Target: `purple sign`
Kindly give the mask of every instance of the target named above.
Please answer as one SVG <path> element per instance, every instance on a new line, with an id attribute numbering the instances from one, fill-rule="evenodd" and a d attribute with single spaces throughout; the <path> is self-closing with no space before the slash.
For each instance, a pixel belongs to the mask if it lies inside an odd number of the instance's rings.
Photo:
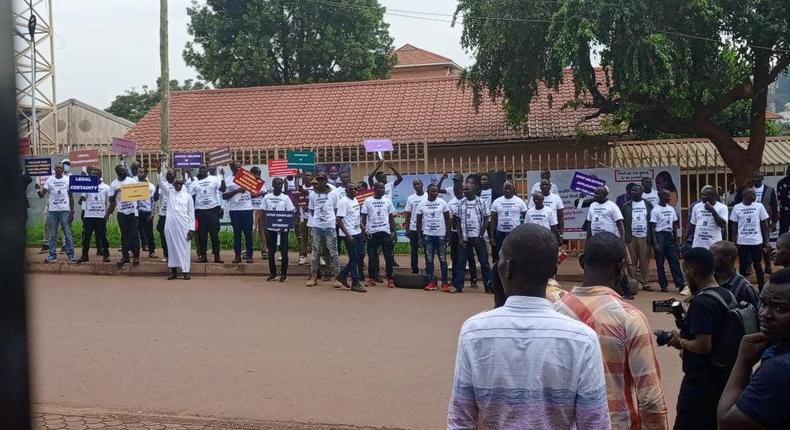
<path id="1" fill-rule="evenodd" d="M 173 164 L 175 168 L 194 168 L 198 167 L 203 164 L 203 154 L 200 152 L 177 152 L 173 154 Z"/>
<path id="2" fill-rule="evenodd" d="M 605 180 L 576 171 L 571 182 L 570 187 L 571 190 L 589 195 L 593 195 L 596 188 L 605 186 L 606 182 Z"/>
<path id="3" fill-rule="evenodd" d="M 367 152 L 389 152 L 393 151 L 393 143 L 391 139 L 368 139 L 364 141 L 364 145 Z"/>

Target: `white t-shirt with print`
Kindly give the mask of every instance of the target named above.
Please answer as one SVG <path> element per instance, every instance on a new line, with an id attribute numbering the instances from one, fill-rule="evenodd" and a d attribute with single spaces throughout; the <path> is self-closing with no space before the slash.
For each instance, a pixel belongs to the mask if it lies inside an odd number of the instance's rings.
<path id="1" fill-rule="evenodd" d="M 395 213 L 395 207 L 390 199 L 385 196 L 379 199 L 372 197 L 366 199 L 360 212 L 366 215 L 366 233 L 371 234 L 382 232 L 390 233 L 389 215 Z"/>
<path id="2" fill-rule="evenodd" d="M 649 193 L 643 192 L 642 195 L 642 199 L 649 202 L 654 207 L 658 206 L 659 198 L 658 191 L 654 189 Z"/>
<path id="3" fill-rule="evenodd" d="M 418 215 L 422 215 L 422 231 L 423 235 L 428 236 L 444 237 L 447 233 L 447 227 L 444 215 L 450 212 L 448 204 L 442 199 L 437 198 L 433 201 L 427 200 L 422 201 L 417 207 L 413 217 L 416 219 Z"/>
<path id="4" fill-rule="evenodd" d="M 761 245 L 763 241 L 761 225 L 763 221 L 767 220 L 769 216 L 765 208 L 761 203 L 754 202 L 747 206 L 743 202 L 735 205 L 730 216 L 730 220 L 737 223 L 738 234 L 737 241 L 737 245 Z"/>
<path id="5" fill-rule="evenodd" d="M 608 200 L 602 204 L 594 201 L 589 208 L 587 219 L 590 223 L 592 234 L 593 235 L 603 232 L 609 232 L 619 236 L 619 231 L 616 223 L 624 218 L 619 208 L 614 202 Z"/>
<path id="6" fill-rule="evenodd" d="M 345 195 L 344 194 L 337 202 L 336 216 L 341 218 L 344 226 L 352 237 L 361 233 L 361 226 L 360 221 L 361 215 L 361 208 L 356 198 L 352 199 Z M 346 236 L 342 229 L 339 229 L 339 236 Z"/>
<path id="7" fill-rule="evenodd" d="M 309 193 L 308 204 L 308 209 L 313 211 L 308 221 L 308 226 L 314 228 L 335 228 L 336 222 L 335 208 L 336 204 L 335 194 L 331 190 L 327 193 L 319 193 L 314 190 Z"/>
<path id="8" fill-rule="evenodd" d="M 712 214 L 705 209 L 705 202 L 700 202 L 693 207 L 690 223 L 695 226 L 692 247 L 702 247 L 709 249 L 712 244 L 722 240 L 722 228 L 716 223 Z M 717 201 L 714 206 L 714 210 L 723 220 L 728 221 L 728 211 L 727 206 Z"/>
<path id="9" fill-rule="evenodd" d="M 427 200 L 427 192 L 423 192 L 421 196 L 414 193 L 408 197 L 404 211 L 406 212 L 410 212 L 411 216 L 409 230 L 412 231 L 416 231 L 417 226 L 416 221 L 417 215 L 416 211 L 419 204 Z"/>
<path id="10" fill-rule="evenodd" d="M 509 199 L 503 196 L 496 199 L 491 207 L 491 212 L 497 214 L 497 223 L 496 230 L 502 232 L 510 232 L 517 227 L 520 223 L 522 213 L 527 212 L 527 205 L 520 197 L 514 196 Z"/>
<path id="11" fill-rule="evenodd" d="M 537 224 L 549 229 L 554 226 L 558 225 L 556 211 L 545 205 L 540 209 L 533 207 L 527 210 L 527 214 L 525 219 L 526 223 Z"/>
<path id="12" fill-rule="evenodd" d="M 759 187 L 752 187 L 755 193 L 755 202 L 760 202 L 762 201 L 762 197 L 765 191 L 765 184 L 763 184 Z"/>
<path id="13" fill-rule="evenodd" d="M 480 191 L 480 195 L 479 197 L 485 201 L 488 206 L 488 207 L 492 207 L 493 203 L 493 188 L 489 188 L 487 189 L 481 189 Z"/>
<path id="14" fill-rule="evenodd" d="M 228 204 L 227 206 L 229 211 L 233 211 L 252 210 L 251 194 L 245 190 L 241 192 L 234 195 L 228 200 Z M 226 183 L 226 193 L 234 191 L 241 188 L 240 186 L 232 182 L 229 184 Z"/>
<path id="15" fill-rule="evenodd" d="M 64 174 L 61 178 L 56 178 L 56 175 L 49 176 L 42 187 L 48 191 L 48 211 L 54 212 L 59 211 L 70 211 L 68 191 L 69 187 L 69 176 Z"/>
<path id="16" fill-rule="evenodd" d="M 643 200 L 638 202 L 632 201 L 631 233 L 633 237 L 640 238 L 646 238 L 648 231 L 648 216 L 646 202 Z"/>
<path id="17" fill-rule="evenodd" d="M 672 232 L 673 230 L 674 223 L 679 220 L 677 213 L 674 207 L 668 205 L 664 206 L 658 205 L 652 209 L 650 216 L 650 222 L 655 224 L 655 232 Z"/>
<path id="18" fill-rule="evenodd" d="M 544 205 L 552 208 L 557 212 L 562 209 L 564 209 L 564 204 L 561 197 L 557 194 L 551 193 L 547 196 L 544 196 Z M 531 197 L 529 200 L 529 207 L 534 207 L 534 202 Z"/>
<path id="19" fill-rule="evenodd" d="M 196 179 L 192 184 L 190 188 L 190 193 L 195 196 L 195 209 L 205 210 L 206 209 L 211 209 L 217 206 L 220 206 L 220 202 L 218 199 L 218 192 L 221 182 L 218 181 L 216 177 L 211 176 L 207 176 L 202 179 Z"/>
<path id="20" fill-rule="evenodd" d="M 300 208 L 300 216 L 302 220 L 306 221 L 310 219 L 310 213 L 308 207 L 303 207 L 305 208 Z M 306 191 L 308 198 L 308 203 L 309 201 L 309 197 L 312 192 L 314 188 L 315 187 L 309 186 L 304 186 L 303 189 L 305 193 Z"/>
<path id="21" fill-rule="evenodd" d="M 274 193 L 269 193 L 264 196 L 262 201 L 261 208 L 263 211 L 294 212 L 295 208 L 289 196 L 283 192 L 278 195 L 274 195 Z M 267 229 L 271 231 L 279 231 L 282 229 Z"/>
<path id="22" fill-rule="evenodd" d="M 126 177 L 123 181 L 115 180 L 110 185 L 113 196 L 117 191 L 116 200 L 116 206 L 118 213 L 129 215 L 130 214 L 138 215 L 138 206 L 137 201 L 127 201 L 121 200 L 121 189 L 123 185 L 137 184 L 139 181 L 134 177 Z"/>
<path id="23" fill-rule="evenodd" d="M 450 219 L 451 223 L 450 228 L 453 232 L 457 231 L 455 227 L 454 218 L 458 216 L 458 212 L 460 200 L 454 197 L 448 202 L 448 206 L 450 214 Z"/>
<path id="24" fill-rule="evenodd" d="M 138 211 L 149 212 L 153 212 L 153 208 L 152 201 L 153 203 L 153 198 L 156 188 L 154 185 L 149 182 L 149 200 L 141 200 L 137 202 L 138 206 Z"/>
<path id="25" fill-rule="evenodd" d="M 99 183 L 98 192 L 85 194 L 85 210 L 84 214 L 85 218 L 105 218 L 107 210 L 108 199 L 111 192 L 109 186 L 103 183 Z"/>
<path id="26" fill-rule="evenodd" d="M 540 181 L 533 185 L 530 195 L 535 193 L 539 193 L 541 192 L 540 185 Z M 550 183 L 550 193 L 552 194 L 559 195 L 558 188 L 555 183 Z"/>
<path id="27" fill-rule="evenodd" d="M 461 220 L 462 235 L 464 239 L 481 237 L 486 232 L 481 232 L 481 229 L 484 219 L 480 219 L 479 205 L 482 205 L 482 214 L 485 218 L 490 216 L 490 209 L 482 199 L 469 200 L 464 197 L 459 203 L 458 213 Z"/>

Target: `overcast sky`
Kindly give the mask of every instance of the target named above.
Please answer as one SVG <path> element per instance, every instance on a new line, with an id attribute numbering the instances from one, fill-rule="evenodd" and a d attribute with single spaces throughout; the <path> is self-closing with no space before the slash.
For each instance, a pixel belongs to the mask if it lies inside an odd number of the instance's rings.
<path id="1" fill-rule="evenodd" d="M 75 98 L 102 109 L 108 107 L 114 96 L 132 87 L 153 86 L 159 73 L 159 44 L 158 40 L 159 2 L 154 0 L 56 0 L 54 5 L 55 53 L 57 96 L 58 101 Z M 453 28 L 448 23 L 414 19 L 387 14 L 384 19 L 391 25 L 390 30 L 396 48 L 408 43 L 451 58 L 462 66 L 470 65 L 471 59 L 460 46 L 460 25 Z M 181 80 L 197 77 L 195 70 L 185 65 L 181 54 L 189 37 L 186 31 L 188 18 L 185 11 L 191 0 L 169 0 L 170 34 L 170 78 Z M 383 5 L 390 9 L 452 14 L 457 0 L 380 0 Z"/>

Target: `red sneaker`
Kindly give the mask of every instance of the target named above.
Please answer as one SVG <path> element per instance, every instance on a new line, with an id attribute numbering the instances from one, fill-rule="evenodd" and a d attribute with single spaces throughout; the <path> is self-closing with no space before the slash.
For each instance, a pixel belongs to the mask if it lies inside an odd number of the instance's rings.
<path id="1" fill-rule="evenodd" d="M 451 291 L 451 287 L 446 283 L 443 283 L 441 287 L 441 291 L 450 293 L 449 292 Z"/>
<path id="2" fill-rule="evenodd" d="M 434 291 L 437 289 L 437 285 L 436 281 L 430 281 L 426 286 L 424 289 L 426 291 Z"/>
<path id="3" fill-rule="evenodd" d="M 366 288 L 371 288 L 376 286 L 376 282 L 375 281 L 373 278 L 368 278 L 368 280 L 366 282 Z"/>
<path id="4" fill-rule="evenodd" d="M 395 286 L 394 279 L 390 278 L 388 278 L 387 281 L 387 287 L 390 288 L 395 288 Z"/>

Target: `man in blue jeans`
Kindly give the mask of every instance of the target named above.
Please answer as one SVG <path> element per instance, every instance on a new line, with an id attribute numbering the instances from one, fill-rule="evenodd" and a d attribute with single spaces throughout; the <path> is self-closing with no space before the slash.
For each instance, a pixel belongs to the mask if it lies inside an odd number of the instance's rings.
<path id="1" fill-rule="evenodd" d="M 394 243 L 396 239 L 396 234 L 394 218 L 395 208 L 391 200 L 384 196 L 385 190 L 385 184 L 380 181 L 374 184 L 374 196 L 365 201 L 362 208 L 361 222 L 367 235 L 367 249 L 369 260 L 367 287 L 373 287 L 376 283 L 375 277 L 379 270 L 378 264 L 379 247 L 385 256 L 387 283 L 388 288 L 394 288 Z"/>
<path id="2" fill-rule="evenodd" d="M 683 291 L 685 283 L 679 260 L 679 253 L 676 233 L 679 220 L 675 208 L 669 205 L 671 195 L 668 190 L 660 190 L 659 195 L 659 204 L 651 210 L 649 219 L 654 236 L 653 241 L 656 265 L 660 289 L 665 292 L 668 290 L 668 283 L 663 263 L 668 260 L 672 277 L 678 291 Z"/>
<path id="3" fill-rule="evenodd" d="M 490 210 L 482 199 L 475 196 L 475 184 L 467 183 L 463 187 L 464 197 L 458 204 L 458 214 L 455 218 L 456 228 L 460 235 L 461 245 L 458 259 L 454 264 L 453 288 L 445 291 L 451 293 L 461 293 L 464 287 L 465 275 L 464 270 L 468 256 L 476 253 L 480 264 L 486 293 L 493 293 L 490 282 L 490 268 L 488 258 L 487 244 L 483 237 L 488 228 L 490 215 Z"/>
<path id="4" fill-rule="evenodd" d="M 49 255 L 45 262 L 57 262 L 57 246 L 58 228 L 59 226 L 63 229 L 66 252 L 70 263 L 75 263 L 74 245 L 71 227 L 71 223 L 74 215 L 72 194 L 69 191 L 69 181 L 68 176 L 64 175 L 63 163 L 56 163 L 54 167 L 54 174 L 47 179 L 43 187 L 36 186 L 39 197 L 43 198 L 48 195 L 47 217 L 46 221 L 51 233 L 49 237 Z"/>
<path id="5" fill-rule="evenodd" d="M 313 287 L 318 284 L 319 278 L 320 257 L 324 254 L 325 250 L 328 251 L 328 258 L 325 257 L 327 266 L 331 268 L 331 275 L 336 276 L 339 271 L 339 258 L 337 250 L 336 210 L 336 195 L 329 186 L 326 174 L 322 172 L 316 176 L 316 184 L 309 193 L 308 202 L 308 209 L 310 216 L 307 225 L 310 229 L 312 241 L 311 266 L 311 275 L 306 286 Z"/>
<path id="6" fill-rule="evenodd" d="M 424 289 L 430 291 L 436 291 L 436 280 L 434 270 L 434 253 L 438 254 L 440 263 L 442 287 L 443 291 L 449 290 L 448 279 L 448 268 L 446 256 L 446 247 L 449 240 L 449 207 L 443 199 L 438 199 L 439 189 L 437 185 L 431 184 L 428 188 L 427 199 L 418 204 L 415 210 L 417 219 L 416 224 L 418 239 L 423 245 L 425 250 L 426 272 L 428 283 Z"/>
<path id="7" fill-rule="evenodd" d="M 360 283 L 360 277 L 359 266 L 364 250 L 365 243 L 363 239 L 360 220 L 361 212 L 360 206 L 356 198 L 357 190 L 357 184 L 353 182 L 348 182 L 345 187 L 345 192 L 343 196 L 339 196 L 336 206 L 336 223 L 338 227 L 340 235 L 344 237 L 349 256 L 349 260 L 345 267 L 341 270 L 336 279 L 341 285 L 356 292 L 366 292 L 367 290 Z M 348 285 L 348 277 L 350 273 L 352 280 L 352 284 Z"/>
<path id="8" fill-rule="evenodd" d="M 226 192 L 222 193 L 222 198 L 228 201 L 228 206 L 229 214 L 234 235 L 234 247 L 235 257 L 233 261 L 234 264 L 241 263 L 241 236 L 244 235 L 246 250 L 245 258 L 247 263 L 253 263 L 253 239 L 252 235 L 253 221 L 253 211 L 251 197 L 249 192 L 235 183 L 236 182 L 232 182 L 226 186 Z M 234 161 L 229 165 L 234 176 L 241 167 L 240 162 Z"/>

